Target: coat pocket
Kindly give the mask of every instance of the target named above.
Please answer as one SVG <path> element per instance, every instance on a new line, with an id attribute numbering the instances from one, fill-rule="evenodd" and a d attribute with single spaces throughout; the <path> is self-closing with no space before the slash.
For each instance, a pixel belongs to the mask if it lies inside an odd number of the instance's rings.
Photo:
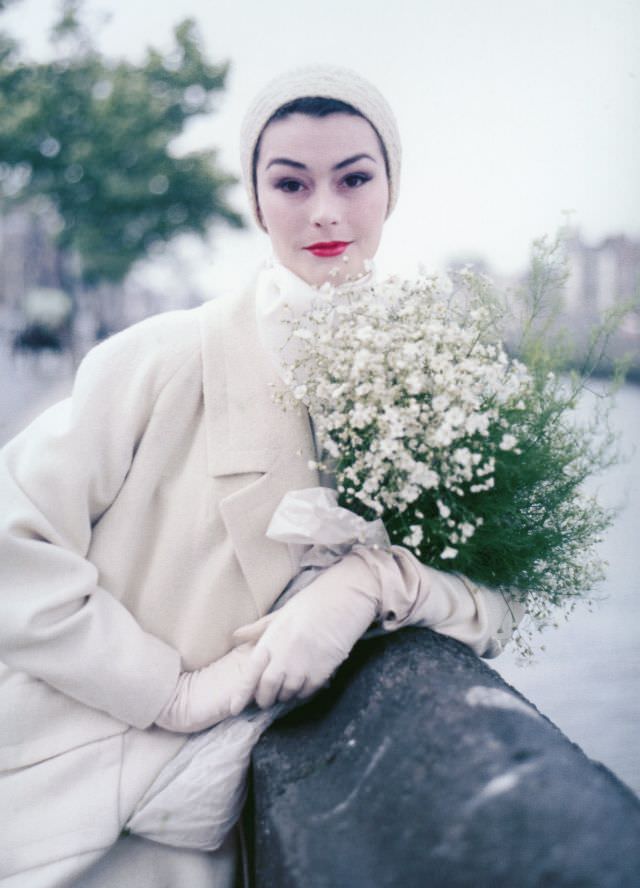
<path id="1" fill-rule="evenodd" d="M 121 734 L 83 745 L 30 766 L 5 772 L 0 775 L 0 821 L 3 825 L 0 841 L 0 879 L 73 856 L 109 847 L 118 837 L 120 830 L 118 803 L 123 741 Z"/>

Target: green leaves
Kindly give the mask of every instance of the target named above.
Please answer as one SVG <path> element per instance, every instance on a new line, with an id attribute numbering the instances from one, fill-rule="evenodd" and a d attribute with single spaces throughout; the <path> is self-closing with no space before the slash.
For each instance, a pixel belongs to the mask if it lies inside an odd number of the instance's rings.
<path id="1" fill-rule="evenodd" d="M 218 93 L 223 89 L 228 65 L 210 63 L 203 54 L 193 21 L 184 21 L 174 29 L 174 48 L 166 54 L 150 49 L 141 65 L 107 59 L 93 46 L 77 20 L 77 5 L 71 4 L 55 28 L 59 44 L 68 47 L 49 63 L 31 63 L 20 59 L 15 43 L 0 34 L 0 196 L 8 203 L 23 202 L 44 194 L 60 215 L 59 247 L 79 253 L 85 285 L 122 280 L 134 262 L 155 245 L 186 231 L 203 234 L 215 219 L 241 228 L 242 218 L 227 204 L 226 191 L 236 180 L 220 169 L 214 150 L 176 157 L 171 146 L 193 117 L 212 110 Z"/>

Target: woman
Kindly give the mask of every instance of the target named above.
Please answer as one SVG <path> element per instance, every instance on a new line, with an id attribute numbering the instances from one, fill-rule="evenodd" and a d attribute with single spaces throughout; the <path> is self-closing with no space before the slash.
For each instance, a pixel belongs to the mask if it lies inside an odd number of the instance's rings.
<path id="1" fill-rule="evenodd" d="M 352 552 L 274 612 L 266 616 L 297 570 L 286 547 L 264 534 L 285 492 L 318 485 L 312 429 L 308 416 L 282 411 L 270 396 L 279 379 L 280 310 L 286 302 L 303 311 L 318 284 L 363 278 L 377 249 L 384 222 L 397 200 L 401 148 L 393 115 L 378 90 L 349 70 L 322 67 L 296 71 L 271 83 L 249 108 L 242 133 L 243 173 L 257 221 L 269 235 L 276 258 L 244 297 L 215 300 L 195 310 L 163 314 L 130 328 L 93 349 L 79 368 L 72 397 L 50 409 L 4 448 L 0 472 L 3 521 L 0 555 L 2 585 L 0 703 L 1 806 L 4 829 L 0 874 L 7 886 L 100 885 L 135 885 L 230 885 L 235 853 L 232 836 L 213 854 L 157 845 L 135 836 L 119 837 L 143 792 L 184 744 L 188 733 L 210 727 L 253 701 L 264 708 L 279 700 L 306 697 L 323 684 L 374 619 L 391 629 L 410 624 L 427 625 L 468 643 L 479 655 L 492 652 L 498 632 L 511 632 L 511 613 L 499 595 L 421 566 L 405 550 Z"/>

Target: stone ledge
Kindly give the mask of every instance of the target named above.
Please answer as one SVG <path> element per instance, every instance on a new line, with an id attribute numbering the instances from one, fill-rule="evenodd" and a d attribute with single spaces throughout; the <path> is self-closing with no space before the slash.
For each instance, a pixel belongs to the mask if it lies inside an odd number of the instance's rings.
<path id="1" fill-rule="evenodd" d="M 483 661 L 459 643 L 424 629 L 411 629 L 359 643 L 327 689 L 271 727 L 259 743 L 253 756 L 254 852 L 255 888 L 432 888 L 458 886 L 520 888 L 547 886 L 589 886 L 611 888 L 640 884 L 640 800 L 609 771 L 591 760 Z"/>

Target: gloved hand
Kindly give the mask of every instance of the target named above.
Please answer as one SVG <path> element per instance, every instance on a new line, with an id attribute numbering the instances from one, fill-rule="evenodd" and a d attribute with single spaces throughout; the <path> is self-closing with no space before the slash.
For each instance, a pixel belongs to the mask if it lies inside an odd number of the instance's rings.
<path id="1" fill-rule="evenodd" d="M 198 670 L 181 672 L 172 696 L 154 722 L 160 727 L 173 732 L 188 733 L 203 730 L 223 720 L 231 715 L 231 702 L 232 696 L 239 707 L 237 711 L 241 711 L 251 700 L 253 693 L 242 690 L 248 686 L 244 678 L 251 656 L 253 645 L 243 644 L 234 648 L 221 658 Z"/>
<path id="2" fill-rule="evenodd" d="M 251 642 L 256 644 L 249 658 L 249 664 L 231 701 L 231 712 L 236 715 L 246 705 L 247 695 L 252 696 L 260 708 L 267 708 L 278 700 L 285 701 L 293 697 L 306 698 L 320 688 L 349 653 L 352 647 L 376 617 L 380 598 L 380 582 L 375 569 L 375 558 L 360 558 L 357 551 L 350 553 L 340 561 L 328 568 L 279 609 L 235 631 L 232 636 L 239 643 Z M 388 553 L 379 552 L 380 556 L 392 557 Z"/>

